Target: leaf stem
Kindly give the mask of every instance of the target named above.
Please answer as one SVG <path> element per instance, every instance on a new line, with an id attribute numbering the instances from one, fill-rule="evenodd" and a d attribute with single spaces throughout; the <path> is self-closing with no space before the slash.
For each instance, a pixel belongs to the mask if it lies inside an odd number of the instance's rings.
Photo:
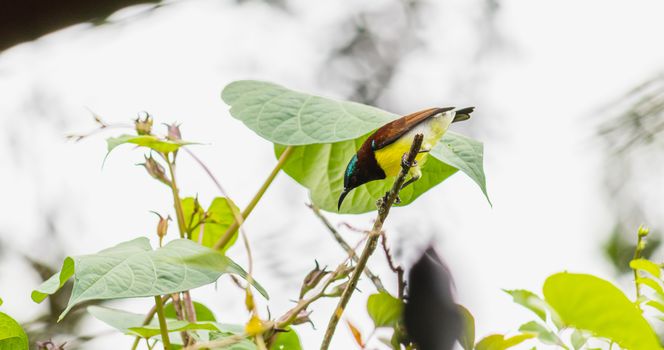
<path id="1" fill-rule="evenodd" d="M 405 160 L 402 164 L 402 168 L 391 189 L 382 200 L 378 200 L 378 215 L 373 227 L 369 234 L 365 247 L 360 257 L 349 281 L 341 296 L 338 304 L 330 319 L 326 332 L 321 345 L 321 350 L 327 350 L 329 347 L 338 323 L 357 285 L 360 275 L 364 270 L 369 258 L 376 248 L 378 240 L 381 234 L 383 224 L 387 217 L 392 206 L 395 201 L 409 171 L 421 147 L 423 138 L 423 134 L 417 134 L 414 139 L 408 154 L 403 155 Z"/>
<path id="2" fill-rule="evenodd" d="M 175 167 L 175 153 L 173 156 L 173 163 L 169 160 L 167 155 L 163 155 L 167 163 L 171 179 L 170 184 L 173 196 L 174 204 L 179 232 L 181 238 L 185 238 L 186 231 L 184 225 L 184 216 L 179 195 L 179 190 L 177 186 L 174 167 Z"/>
<path id="3" fill-rule="evenodd" d="M 268 177 L 242 213 L 243 220 L 246 220 L 271 184 L 283 166 L 294 150 L 294 146 L 288 146 L 281 155 L 277 163 Z M 224 248 L 232 238 L 235 231 L 239 228 L 240 224 L 237 219 L 231 225 L 215 244 L 213 248 L 219 250 Z"/>
<path id="4" fill-rule="evenodd" d="M 170 350 L 171 346 L 170 345 L 170 341 L 168 331 L 164 314 L 163 305 L 161 296 L 154 296 L 155 300 L 156 312 L 158 317 L 164 350 Z"/>

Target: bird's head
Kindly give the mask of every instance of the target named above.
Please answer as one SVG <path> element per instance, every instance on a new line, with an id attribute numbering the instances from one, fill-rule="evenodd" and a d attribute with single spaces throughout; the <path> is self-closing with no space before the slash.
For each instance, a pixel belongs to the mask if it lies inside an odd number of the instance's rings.
<path id="1" fill-rule="evenodd" d="M 361 185 L 367 181 L 362 181 L 359 170 L 358 165 L 358 158 L 357 154 L 352 157 L 347 166 L 346 170 L 344 174 L 344 187 L 340 195 L 338 203 L 338 210 L 339 210 L 345 198 L 351 190 Z"/>

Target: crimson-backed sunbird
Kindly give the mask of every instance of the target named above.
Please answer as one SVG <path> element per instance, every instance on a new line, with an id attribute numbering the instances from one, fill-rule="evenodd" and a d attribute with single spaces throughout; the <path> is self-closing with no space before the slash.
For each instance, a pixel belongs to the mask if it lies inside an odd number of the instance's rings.
<path id="1" fill-rule="evenodd" d="M 425 163 L 428 152 L 439 142 L 451 123 L 469 119 L 475 107 L 469 107 L 457 110 L 453 106 L 443 108 L 431 108 L 407 115 L 393 121 L 381 127 L 365 140 L 355 155 L 349 161 L 344 176 L 344 188 L 339 198 L 338 205 L 339 210 L 347 194 L 355 188 L 368 182 L 397 176 L 402 168 L 403 157 L 411 148 L 415 135 L 423 133 L 423 142 L 415 163 L 409 170 L 410 179 L 405 182 L 401 189 L 417 180 L 421 177 L 421 166 Z"/>

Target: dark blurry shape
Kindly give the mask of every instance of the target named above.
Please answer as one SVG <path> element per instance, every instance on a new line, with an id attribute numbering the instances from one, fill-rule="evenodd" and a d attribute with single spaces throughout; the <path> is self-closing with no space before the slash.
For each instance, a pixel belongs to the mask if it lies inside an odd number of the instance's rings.
<path id="1" fill-rule="evenodd" d="M 55 1 L 33 0 L 5 0 L 0 2 L 0 51 L 20 43 L 33 40 L 49 33 L 78 23 L 87 22 L 102 23 L 110 15 L 123 8 L 137 4 L 158 3 L 158 0 L 67 0 Z"/>
<path id="2" fill-rule="evenodd" d="M 661 182 L 664 170 L 661 166 L 664 152 L 664 74 L 659 74 L 630 90 L 623 96 L 600 111 L 602 115 L 610 113 L 610 117 L 599 126 L 598 133 L 604 143 L 605 154 L 604 161 L 604 168 L 602 172 L 610 213 L 614 219 L 611 235 L 604 244 L 604 252 L 619 273 L 631 272 L 628 265 L 635 247 L 633 233 L 640 224 L 646 223 L 654 227 L 664 225 L 655 200 L 661 196 Z M 649 245 L 643 253 L 645 258 L 649 258 L 661 243 L 661 237 L 657 231 L 650 236 Z"/>
<path id="3" fill-rule="evenodd" d="M 633 271 L 630 267 L 629 264 L 633 257 L 637 241 L 634 237 L 634 229 L 626 230 L 623 226 L 617 225 L 613 229 L 609 238 L 605 243 L 603 247 L 604 253 L 610 261 L 617 272 L 621 274 L 631 273 Z M 651 257 L 656 249 L 661 245 L 662 241 L 659 232 L 651 232 L 648 237 L 648 243 L 641 254 L 645 258 Z M 627 237 L 633 238 L 628 239 Z"/>
<path id="4" fill-rule="evenodd" d="M 404 324 L 410 340 L 417 344 L 419 350 L 448 350 L 453 348 L 455 342 L 462 333 L 462 317 L 452 295 L 452 282 L 450 273 L 433 248 L 429 247 L 410 270 L 408 279 L 409 291 L 404 311 Z"/>

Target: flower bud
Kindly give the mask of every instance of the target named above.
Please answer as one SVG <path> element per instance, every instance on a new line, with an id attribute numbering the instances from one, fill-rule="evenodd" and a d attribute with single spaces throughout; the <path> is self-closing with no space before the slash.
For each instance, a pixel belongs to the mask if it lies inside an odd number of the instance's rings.
<path id="1" fill-rule="evenodd" d="M 149 175 L 155 179 L 160 181 L 170 187 L 170 181 L 167 179 L 164 167 L 158 162 L 150 155 L 150 157 L 145 156 L 145 162 L 136 165 L 142 165 L 147 171 Z"/>
<path id="2" fill-rule="evenodd" d="M 300 295 L 301 300 L 307 292 L 316 287 L 321 280 L 330 272 L 324 270 L 326 268 L 320 269 L 319 265 L 317 261 L 314 261 L 316 265 L 314 269 L 309 272 L 305 277 L 301 288 Z"/>
<path id="3" fill-rule="evenodd" d="M 140 115 L 135 121 L 135 129 L 138 135 L 150 135 L 152 130 L 153 120 L 151 116 L 146 112 L 145 112 L 143 121 L 142 119 L 141 121 Z"/>
<path id="4" fill-rule="evenodd" d="M 172 123 L 174 124 L 166 124 L 168 132 L 166 138 L 167 139 L 171 141 L 178 141 L 182 139 L 181 134 L 180 128 L 180 124 Z"/>
<path id="5" fill-rule="evenodd" d="M 641 238 L 648 236 L 649 232 L 649 230 L 648 228 L 643 226 L 639 226 L 638 231 L 638 237 Z"/>
<path id="6" fill-rule="evenodd" d="M 291 324 L 293 325 L 297 325 L 307 323 L 313 324 L 312 320 L 310 318 L 311 311 L 303 310 L 302 310 L 298 313 L 297 317 L 293 320 Z"/>
<path id="7" fill-rule="evenodd" d="M 348 287 L 349 281 L 347 281 L 334 287 L 330 293 L 326 293 L 325 296 L 328 297 L 340 297 L 343 293 L 344 290 Z"/>

